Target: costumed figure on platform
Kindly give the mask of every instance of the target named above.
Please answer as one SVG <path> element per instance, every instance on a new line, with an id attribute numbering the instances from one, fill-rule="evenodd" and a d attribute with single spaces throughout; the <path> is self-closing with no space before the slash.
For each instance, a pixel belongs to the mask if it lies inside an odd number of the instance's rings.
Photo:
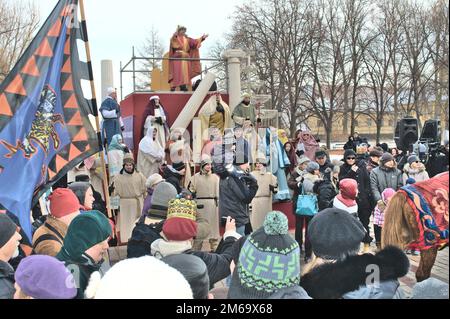
<path id="1" fill-rule="evenodd" d="M 91 184 L 94 190 L 100 194 L 103 201 L 105 201 L 105 198 L 103 186 L 103 180 L 104 176 L 103 171 L 101 164 L 101 160 L 99 156 L 99 154 L 97 154 L 90 157 L 84 161 L 87 169 L 88 169 Z"/>
<path id="2" fill-rule="evenodd" d="M 118 175 L 123 167 L 123 161 L 125 152 L 129 152 L 127 146 L 123 143 L 123 139 L 121 135 L 118 134 L 113 136 L 110 143 L 108 147 L 108 162 L 109 176 L 111 181 L 114 177 L 114 176 Z"/>
<path id="3" fill-rule="evenodd" d="M 232 114 L 232 118 L 237 126 L 244 126 L 245 122 L 248 121 L 255 127 L 256 126 L 256 122 L 261 120 L 257 118 L 255 106 L 251 104 L 251 95 L 245 92 L 242 97 L 242 101 L 236 106 Z"/>
<path id="4" fill-rule="evenodd" d="M 167 160 L 167 164 L 178 163 L 183 163 L 186 169 L 184 177 L 183 185 L 184 189 L 188 187 L 191 177 L 191 163 L 193 156 L 191 147 L 190 147 L 188 138 L 184 137 L 187 132 L 183 129 L 173 129 L 171 133 L 169 142 L 165 151 L 169 153 L 169 157 Z"/>
<path id="5" fill-rule="evenodd" d="M 205 136 L 208 134 L 208 128 L 214 127 L 220 130 L 220 134 L 223 135 L 225 128 L 231 128 L 231 114 L 229 106 L 223 101 L 220 94 L 215 94 L 215 96 L 211 96 L 209 99 L 199 111 L 199 117 L 201 121 L 202 136 L 204 141 L 209 139 L 209 136 Z"/>
<path id="6" fill-rule="evenodd" d="M 137 167 L 140 172 L 147 178 L 154 174 L 158 173 L 165 156 L 164 148 L 160 145 L 157 138 L 158 134 L 158 128 L 150 126 L 145 137 L 140 141 L 139 145 L 139 149 L 137 163 Z"/>
<path id="7" fill-rule="evenodd" d="M 218 209 L 219 201 L 219 185 L 220 179 L 217 175 L 212 173 L 212 159 L 208 156 L 202 156 L 200 172 L 193 176 L 189 189 L 196 197 L 197 204 L 203 205 L 203 208 L 198 209 L 198 216 L 208 221 L 210 228 L 210 232 L 208 238 L 211 251 L 215 251 L 217 247 L 220 238 L 219 227 L 219 213 Z M 195 239 L 193 247 L 196 250 L 201 250 L 203 242 L 204 241 Z"/>
<path id="8" fill-rule="evenodd" d="M 272 211 L 272 194 L 276 194 L 277 190 L 277 178 L 271 173 L 267 171 L 267 161 L 263 153 L 256 160 L 256 169 L 251 173 L 257 181 L 258 186 L 258 190 L 252 202 L 252 208 L 250 218 L 253 229 L 259 229 L 263 224 L 266 217 L 268 213 Z"/>
<path id="9" fill-rule="evenodd" d="M 188 91 L 188 86 L 191 85 L 191 80 L 202 73 L 201 65 L 199 60 L 169 60 L 169 82 L 172 92 L 179 86 L 181 91 Z M 202 43 L 209 35 L 205 34 L 200 38 L 196 39 L 191 38 L 186 35 L 187 28 L 183 26 L 178 26 L 176 33 L 171 37 L 170 46 L 169 58 L 182 59 L 182 58 L 189 59 L 200 59 L 199 50 Z"/>
<path id="10" fill-rule="evenodd" d="M 116 91 L 112 88 L 107 88 L 108 95 L 102 103 L 100 110 L 103 118 L 102 127 L 102 139 L 104 146 L 105 144 L 109 145 L 113 136 L 120 133 L 125 129 L 121 115 L 120 107 L 117 101 L 117 95 Z"/>
<path id="11" fill-rule="evenodd" d="M 268 165 L 270 165 L 271 171 L 277 178 L 278 184 L 278 193 L 274 196 L 274 200 L 279 201 L 283 201 L 290 200 L 291 196 L 289 190 L 286 177 L 285 170 L 291 164 L 288 157 L 281 142 L 278 137 L 277 130 L 273 128 L 267 128 L 266 133 L 266 137 L 265 146 Z"/>
<path id="12" fill-rule="evenodd" d="M 143 207 L 144 197 L 147 194 L 146 179 L 141 173 L 137 171 L 135 163 L 131 153 L 127 153 L 123 160 L 123 168 L 120 172 L 120 174 L 114 177 L 112 186 L 113 190 L 113 196 L 118 196 L 120 199 L 120 210 L 117 222 L 117 228 L 119 232 L 121 243 L 127 243 L 132 233 L 136 221 L 141 215 Z"/>
<path id="13" fill-rule="evenodd" d="M 160 102 L 159 96 L 152 96 L 150 99 L 143 117 L 144 121 L 143 126 L 143 137 L 145 137 L 150 126 L 158 129 L 157 139 L 160 144 L 165 150 L 167 141 L 169 137 L 169 130 L 168 121 L 169 123 L 168 114 L 164 107 Z"/>
<path id="14" fill-rule="evenodd" d="M 216 147 L 220 147 L 222 144 L 222 135 L 219 129 L 215 127 L 211 126 L 208 130 L 208 140 L 205 142 L 201 152 L 202 156 L 206 155 L 208 156 L 212 156 L 213 150 Z"/>

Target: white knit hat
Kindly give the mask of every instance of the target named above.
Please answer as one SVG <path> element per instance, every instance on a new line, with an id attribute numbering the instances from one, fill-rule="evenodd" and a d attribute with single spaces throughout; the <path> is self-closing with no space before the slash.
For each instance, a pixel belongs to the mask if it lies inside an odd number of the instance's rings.
<path id="1" fill-rule="evenodd" d="M 156 95 L 154 96 L 153 96 L 148 100 L 151 101 L 156 99 L 160 100 L 160 97 Z"/>
<path id="2" fill-rule="evenodd" d="M 108 87 L 107 90 L 107 94 L 109 95 L 117 91 L 112 87 Z"/>
<path id="3" fill-rule="evenodd" d="M 93 273 L 90 279 L 89 285 L 85 292 L 86 297 L 90 299 L 189 299 L 193 299 L 193 294 L 190 285 L 183 275 L 177 270 L 171 267 L 162 261 L 150 256 L 144 256 L 144 257 L 127 259 L 115 264 L 101 279 L 98 272 Z"/>

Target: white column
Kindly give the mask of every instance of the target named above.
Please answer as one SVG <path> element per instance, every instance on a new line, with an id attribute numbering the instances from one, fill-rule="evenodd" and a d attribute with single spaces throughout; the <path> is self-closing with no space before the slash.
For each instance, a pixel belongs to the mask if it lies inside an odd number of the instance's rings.
<path id="1" fill-rule="evenodd" d="M 114 86 L 113 65 L 112 60 L 102 60 L 101 63 L 101 100 L 100 102 L 104 100 L 107 96 L 107 90 L 110 86 L 114 88 Z"/>
<path id="2" fill-rule="evenodd" d="M 228 86 L 229 102 L 230 110 L 232 113 L 234 109 L 240 101 L 241 95 L 241 59 L 246 58 L 246 53 L 239 49 L 231 49 L 223 52 L 222 57 L 227 60 L 228 74 Z"/>
<path id="3" fill-rule="evenodd" d="M 199 86 L 188 101 L 179 115 L 173 124 L 171 129 L 178 128 L 186 129 L 192 120 L 199 109 L 202 103 L 209 91 L 216 78 L 216 75 L 210 72 L 208 72 L 201 82 Z"/>

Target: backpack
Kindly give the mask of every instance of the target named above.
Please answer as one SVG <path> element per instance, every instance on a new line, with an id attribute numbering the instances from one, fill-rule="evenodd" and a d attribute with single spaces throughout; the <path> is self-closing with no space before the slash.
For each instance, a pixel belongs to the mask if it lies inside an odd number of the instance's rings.
<path id="1" fill-rule="evenodd" d="M 164 221 L 159 222 L 161 223 L 147 225 L 145 222 L 145 215 L 143 215 L 136 224 L 132 232 L 131 238 L 128 240 L 127 249 L 127 258 L 135 258 L 144 256 L 151 255 L 151 244 L 156 240 L 162 238 L 160 235 L 164 222 Z"/>
<path id="2" fill-rule="evenodd" d="M 296 209 L 295 213 L 298 215 L 305 216 L 314 216 L 318 211 L 318 203 L 317 196 L 313 194 L 306 194 L 304 193 L 304 189 L 302 186 L 302 191 L 299 195 L 297 201 Z"/>

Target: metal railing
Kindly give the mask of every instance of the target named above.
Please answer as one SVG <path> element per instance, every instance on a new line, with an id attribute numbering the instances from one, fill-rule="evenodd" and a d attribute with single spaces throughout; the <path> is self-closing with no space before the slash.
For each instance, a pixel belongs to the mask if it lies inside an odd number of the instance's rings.
<path id="1" fill-rule="evenodd" d="M 204 74 L 211 70 L 219 67 L 223 65 L 225 70 L 226 76 L 227 90 L 228 92 L 228 73 L 226 61 L 225 59 L 207 58 L 174 58 L 152 57 L 144 57 L 135 55 L 135 49 L 133 46 L 132 51 L 132 58 L 124 65 L 120 61 L 120 80 L 121 100 L 123 100 L 123 75 L 127 73 L 132 73 L 133 85 L 133 92 L 144 91 L 148 90 L 140 90 L 137 86 L 136 80 L 137 78 L 137 74 L 141 73 L 150 74 L 152 70 L 151 68 L 143 70 L 136 69 L 136 62 L 139 61 L 177 61 L 195 61 L 218 62 L 206 68 L 202 71 L 201 78 L 202 80 Z"/>

